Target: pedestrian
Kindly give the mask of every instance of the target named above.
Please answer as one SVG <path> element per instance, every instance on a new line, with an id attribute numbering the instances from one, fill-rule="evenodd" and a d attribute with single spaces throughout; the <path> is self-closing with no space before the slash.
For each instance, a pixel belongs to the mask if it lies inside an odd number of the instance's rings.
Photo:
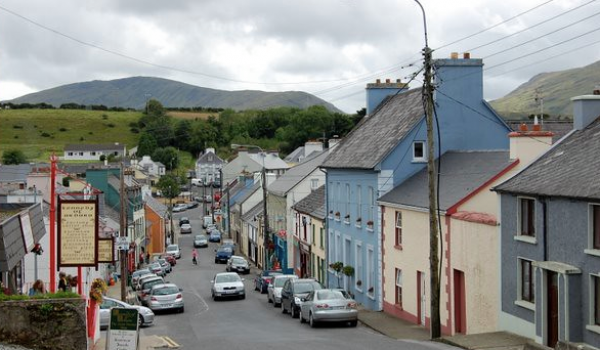
<path id="1" fill-rule="evenodd" d="M 198 254 L 196 249 L 194 248 L 192 251 L 192 258 L 193 264 L 197 264 L 197 258 Z"/>
<path id="2" fill-rule="evenodd" d="M 60 272 L 59 275 L 59 282 L 58 287 L 59 291 L 65 292 L 67 291 L 68 283 L 66 276 L 67 275 L 63 272 Z"/>
<path id="3" fill-rule="evenodd" d="M 144 264 L 144 253 L 142 252 L 140 252 L 139 259 L 139 265 L 141 269 L 141 265 Z"/>
<path id="4" fill-rule="evenodd" d="M 29 295 L 32 296 L 36 295 L 45 294 L 46 293 L 44 283 L 42 280 L 39 279 L 35 281 L 32 287 L 29 292 Z"/>
<path id="5" fill-rule="evenodd" d="M 146 254 L 146 263 L 149 264 L 150 262 L 150 254 L 148 251 Z"/>

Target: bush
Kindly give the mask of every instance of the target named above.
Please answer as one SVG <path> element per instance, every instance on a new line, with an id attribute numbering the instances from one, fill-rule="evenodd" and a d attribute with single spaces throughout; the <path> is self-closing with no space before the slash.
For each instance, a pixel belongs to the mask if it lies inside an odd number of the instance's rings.
<path id="1" fill-rule="evenodd" d="M 113 128 L 116 126 L 114 123 L 110 123 L 106 124 L 108 127 Z"/>
<path id="2" fill-rule="evenodd" d="M 42 132 L 41 135 L 43 137 L 51 137 L 51 136 L 50 134 L 46 132 Z"/>
<path id="3" fill-rule="evenodd" d="M 39 294 L 32 296 L 24 295 L 20 294 L 14 295 L 7 295 L 0 293 L 0 301 L 12 301 L 27 300 L 50 299 L 78 298 L 82 297 L 78 294 L 73 292 L 64 292 L 60 292 L 52 293 Z"/>
<path id="4" fill-rule="evenodd" d="M 16 129 L 23 129 L 23 126 L 19 125 L 13 125 L 13 128 Z"/>
<path id="5" fill-rule="evenodd" d="M 62 127 L 58 130 L 62 132 L 66 132 L 68 130 L 66 128 Z"/>

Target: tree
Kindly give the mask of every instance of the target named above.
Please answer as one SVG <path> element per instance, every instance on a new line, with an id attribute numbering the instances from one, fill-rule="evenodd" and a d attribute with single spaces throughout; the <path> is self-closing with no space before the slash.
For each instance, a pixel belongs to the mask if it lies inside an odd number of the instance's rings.
<path id="1" fill-rule="evenodd" d="M 167 175 L 162 176 L 158 182 L 156 186 L 161 192 L 162 196 L 171 200 L 179 196 L 181 192 L 180 185 L 180 181 L 178 177 L 174 175 L 170 174 L 165 174 Z"/>
<path id="2" fill-rule="evenodd" d="M 156 148 L 152 154 L 152 160 L 160 162 L 164 164 L 167 170 L 172 170 L 178 167 L 179 161 L 177 148 L 176 150 L 174 147 L 168 147 L 164 148 Z"/>
<path id="3" fill-rule="evenodd" d="M 21 150 L 13 149 L 12 150 L 8 150 L 3 153 L 2 159 L 2 163 L 5 165 L 16 165 L 28 162 L 24 154 Z"/>
<path id="4" fill-rule="evenodd" d="M 156 139 L 150 134 L 146 132 L 144 132 L 140 137 L 138 144 L 137 156 L 152 155 L 158 146 Z"/>
<path id="5" fill-rule="evenodd" d="M 340 283 L 341 273 L 344 266 L 343 262 L 339 261 L 331 264 L 330 263 L 330 268 L 335 271 L 335 272 L 337 279 L 338 288 L 342 287 L 340 285 Z"/>

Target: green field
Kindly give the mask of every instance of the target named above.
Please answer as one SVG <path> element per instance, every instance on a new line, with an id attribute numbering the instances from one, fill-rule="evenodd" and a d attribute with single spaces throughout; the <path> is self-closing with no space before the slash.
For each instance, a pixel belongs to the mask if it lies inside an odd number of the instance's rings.
<path id="1" fill-rule="evenodd" d="M 128 149 L 137 145 L 139 134 L 131 131 L 130 123 L 136 123 L 141 116 L 141 112 L 123 112 L 72 110 L 64 110 L 16 109 L 14 110 L 0 110 L 0 154 L 9 149 L 18 149 L 23 151 L 29 161 L 48 161 L 50 156 L 53 152 L 59 156 L 63 156 L 63 149 L 66 144 L 81 143 L 97 144 L 118 142 L 126 145 Z"/>

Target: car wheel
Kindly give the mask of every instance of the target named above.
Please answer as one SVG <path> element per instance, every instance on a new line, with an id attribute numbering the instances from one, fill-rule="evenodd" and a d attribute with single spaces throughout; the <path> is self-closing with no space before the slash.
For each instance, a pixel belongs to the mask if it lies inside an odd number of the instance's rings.
<path id="1" fill-rule="evenodd" d="M 298 316 L 295 305 L 293 304 L 291 304 L 290 307 L 290 315 L 292 318 L 296 318 Z"/>
<path id="2" fill-rule="evenodd" d="M 255 280 L 254 287 L 254 291 L 259 291 L 258 285 L 256 281 Z"/>
<path id="3" fill-rule="evenodd" d="M 282 300 L 281 305 L 281 310 L 283 314 L 287 313 L 287 311 L 283 302 Z"/>
<path id="4" fill-rule="evenodd" d="M 312 315 L 312 314 L 313 313 L 309 314 L 309 323 L 310 327 L 315 328 L 316 328 L 317 325 Z"/>
<path id="5" fill-rule="evenodd" d="M 184 311 L 184 307 L 182 307 L 179 309 L 179 313 L 184 313 L 185 309 Z"/>
<path id="6" fill-rule="evenodd" d="M 138 328 L 141 328 L 144 322 L 143 317 L 140 315 L 139 314 L 138 321 Z"/>
<path id="7" fill-rule="evenodd" d="M 214 261 L 215 264 L 219 262 L 218 261 L 216 258 Z"/>
<path id="8" fill-rule="evenodd" d="M 350 327 L 355 327 L 357 326 L 357 322 L 356 320 L 354 321 L 350 321 L 349 323 Z"/>
<path id="9" fill-rule="evenodd" d="M 240 299 L 243 300 L 245 299 L 245 294 L 241 296 Z"/>
<path id="10" fill-rule="evenodd" d="M 268 295 L 267 297 L 267 301 L 268 303 L 272 303 L 275 304 L 273 300 L 271 300 L 271 299 Z"/>

